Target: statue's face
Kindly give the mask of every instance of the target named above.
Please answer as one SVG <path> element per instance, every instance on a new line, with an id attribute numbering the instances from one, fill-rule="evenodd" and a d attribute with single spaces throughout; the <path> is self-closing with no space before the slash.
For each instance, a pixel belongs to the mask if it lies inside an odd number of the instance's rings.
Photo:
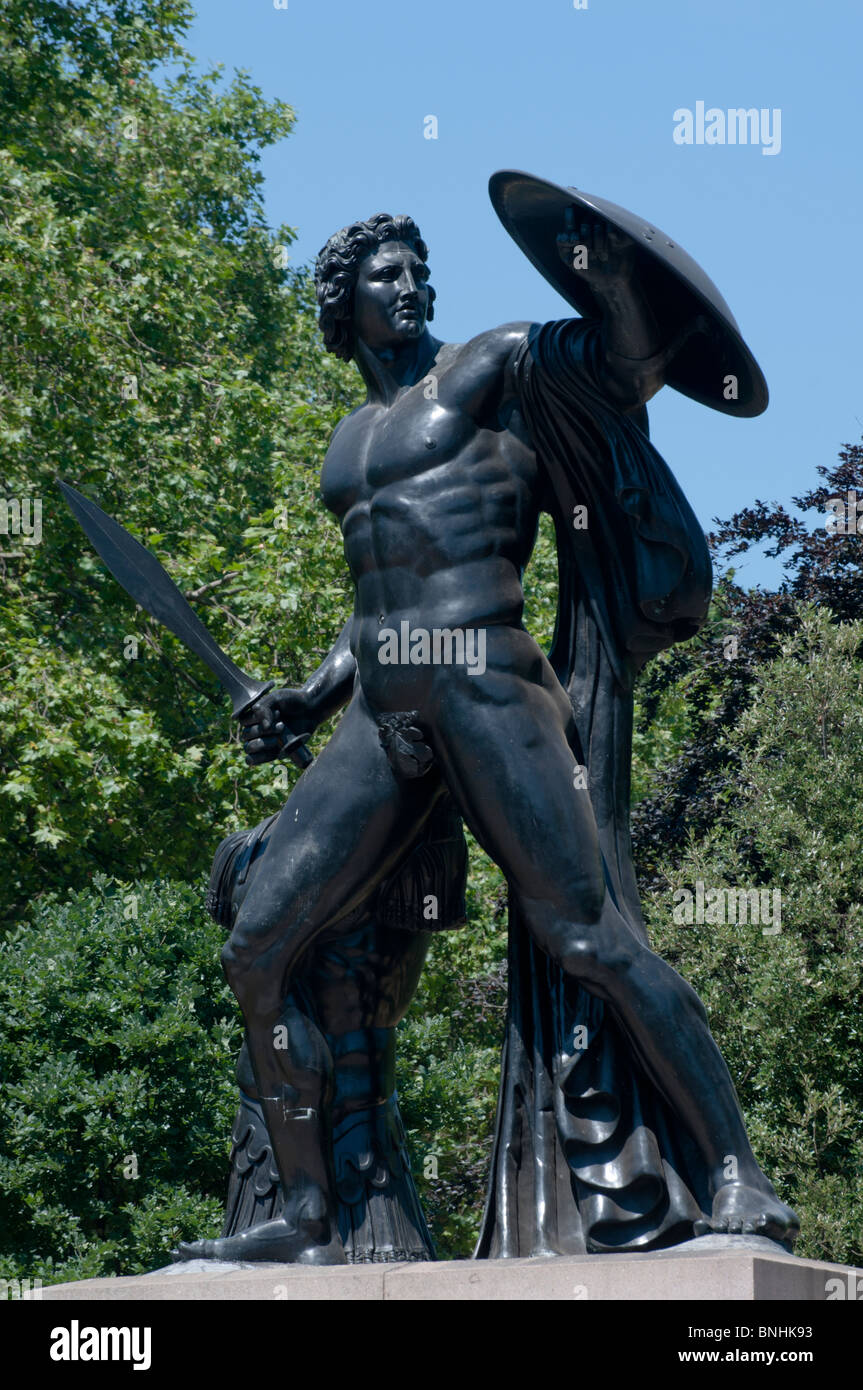
<path id="1" fill-rule="evenodd" d="M 429 270 L 411 246 L 403 242 L 391 241 L 383 244 L 364 258 L 360 265 L 354 293 L 353 318 L 354 332 L 373 350 L 391 349 L 419 339 L 425 330 L 429 298 L 428 285 Z"/>

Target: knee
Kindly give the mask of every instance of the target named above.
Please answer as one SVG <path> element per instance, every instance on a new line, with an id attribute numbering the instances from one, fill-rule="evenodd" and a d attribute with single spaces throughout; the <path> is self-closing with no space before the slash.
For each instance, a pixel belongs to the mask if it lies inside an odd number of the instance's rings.
<path id="1" fill-rule="evenodd" d="M 226 979 L 247 1019 L 251 1018 L 260 1013 L 269 1013 L 280 1005 L 280 992 L 273 971 L 264 968 L 263 951 L 251 937 L 235 929 L 221 951 L 221 962 Z"/>
<path id="2" fill-rule="evenodd" d="M 249 996 L 249 988 L 251 983 L 250 968 L 253 963 L 253 957 L 241 941 L 233 933 L 221 950 L 221 962 L 225 978 L 243 1009 Z"/>
<path id="3" fill-rule="evenodd" d="M 591 937 L 605 913 L 607 894 L 604 878 L 601 873 L 582 876 L 571 885 L 553 886 L 551 893 L 537 896 L 520 888 L 516 890 L 517 899 L 532 931 L 537 937 L 544 936 L 555 938 L 562 933 L 569 935 L 581 929 L 585 938 Z"/>
<path id="4" fill-rule="evenodd" d="M 586 984 L 601 985 L 615 970 L 616 963 L 611 960 L 597 931 L 580 927 L 562 930 L 554 942 L 553 957 L 566 974 Z"/>
<path id="5" fill-rule="evenodd" d="M 222 948 L 220 957 L 224 974 L 229 984 L 233 988 L 242 971 L 241 955 L 237 948 L 233 932 Z"/>

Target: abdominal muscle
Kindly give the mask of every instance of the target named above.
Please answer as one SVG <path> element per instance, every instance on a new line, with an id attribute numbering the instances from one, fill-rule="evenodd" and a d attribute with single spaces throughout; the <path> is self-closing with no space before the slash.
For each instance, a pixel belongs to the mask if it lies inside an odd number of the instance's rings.
<path id="1" fill-rule="evenodd" d="M 521 574 L 533 548 L 538 517 L 535 480 L 536 464 L 531 450 L 518 440 L 483 430 L 456 458 L 438 461 L 414 460 L 415 470 L 380 482 L 364 498 L 361 494 L 341 518 L 346 556 L 357 585 L 352 646 L 364 695 L 377 710 L 389 712 L 417 709 L 429 700 L 438 674 L 444 683 L 465 670 L 464 659 L 447 664 L 448 643 L 434 652 L 434 633 L 463 632 L 471 684 L 481 677 L 481 646 L 496 632 L 492 645 L 506 665 L 503 632 L 518 633 L 522 659 L 525 639 L 531 646 L 528 664 L 542 655 L 522 626 L 524 599 Z M 424 653 L 414 639 L 426 633 L 431 647 Z"/>
<path id="2" fill-rule="evenodd" d="M 511 562 L 496 556 L 462 565 L 425 577 L 415 602 L 399 605 L 374 603 L 370 586 L 359 585 L 352 644 L 362 690 L 371 707 L 380 713 L 424 709 L 437 702 L 449 682 L 467 680 L 477 694 L 495 672 L 505 672 L 545 684 L 550 672 L 547 660 L 522 623 L 524 599 L 519 572 Z M 366 603 L 359 602 L 364 587 Z"/>

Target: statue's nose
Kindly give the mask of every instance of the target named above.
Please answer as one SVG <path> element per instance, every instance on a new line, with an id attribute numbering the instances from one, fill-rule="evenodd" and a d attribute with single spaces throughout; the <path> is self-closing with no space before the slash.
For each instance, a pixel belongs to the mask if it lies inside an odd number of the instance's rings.
<path id="1" fill-rule="evenodd" d="M 404 299 L 416 299 L 418 296 L 418 289 L 415 281 L 412 275 L 409 271 L 405 271 L 401 279 L 401 297 Z"/>

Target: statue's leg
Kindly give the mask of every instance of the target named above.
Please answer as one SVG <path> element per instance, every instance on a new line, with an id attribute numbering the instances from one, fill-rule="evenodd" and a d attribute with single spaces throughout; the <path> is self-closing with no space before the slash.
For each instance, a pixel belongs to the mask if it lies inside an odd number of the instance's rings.
<path id="1" fill-rule="evenodd" d="M 705 1009 L 690 985 L 631 932 L 607 891 L 592 805 L 567 739 L 573 715 L 567 698 L 545 661 L 533 663 L 532 680 L 490 662 L 483 677 L 453 671 L 433 712 L 432 741 L 453 796 L 480 843 L 505 872 L 535 941 L 569 974 L 611 1007 L 649 1076 L 698 1143 L 705 1158 L 714 1199 L 711 1230 L 759 1233 L 785 1243 L 793 1240 L 797 1227 L 795 1214 L 779 1200 L 752 1153 L 731 1077 L 709 1030 Z"/>
<path id="2" fill-rule="evenodd" d="M 442 789 L 438 773 L 406 783 L 396 778 L 382 748 L 373 717 L 360 693 L 350 706 L 329 743 L 299 781 L 277 822 L 223 954 L 225 973 L 243 1011 L 248 1048 L 285 1196 L 283 1216 L 234 1236 L 182 1245 L 180 1257 L 325 1263 L 343 1263 L 332 1174 L 329 1116 L 333 1065 L 327 1043 L 294 977 L 297 967 L 318 935 L 341 920 L 350 931 L 353 911 L 396 865 L 415 839 Z"/>
<path id="3" fill-rule="evenodd" d="M 351 918 L 360 920 L 353 929 L 342 921 L 316 938 L 299 971 L 304 996 L 329 1047 L 333 1063 L 332 1139 L 340 1233 L 350 1262 L 412 1261 L 434 1259 L 434 1250 L 415 1185 L 395 1088 L 395 1029 L 413 999 L 432 935 L 428 914 L 432 894 L 435 932 L 464 925 L 466 844 L 450 797 L 444 797 L 431 813 L 412 852 Z M 232 1137 L 234 1141 L 223 1236 L 233 1236 L 280 1215 L 284 1198 L 245 1040 L 236 1066 L 241 1099 Z M 210 901 L 215 919 L 230 928 L 256 876 L 276 817 L 270 817 L 252 832 L 242 832 L 222 842 L 214 862 Z"/>

